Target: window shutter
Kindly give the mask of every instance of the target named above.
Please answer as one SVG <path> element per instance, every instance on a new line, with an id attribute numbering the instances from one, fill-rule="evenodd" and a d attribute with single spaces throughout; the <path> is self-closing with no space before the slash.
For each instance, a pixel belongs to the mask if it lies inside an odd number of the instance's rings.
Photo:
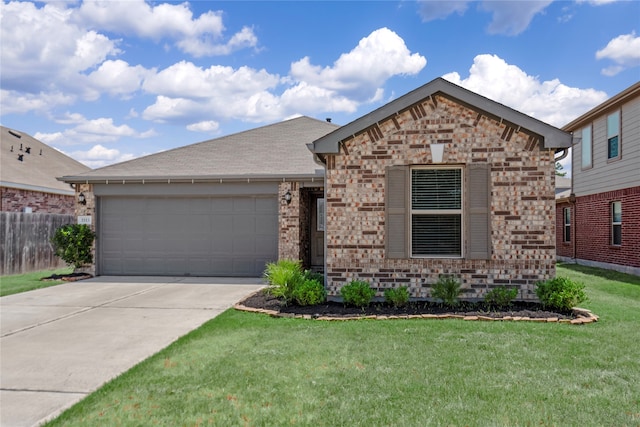
<path id="1" fill-rule="evenodd" d="M 468 166 L 467 181 L 467 249 L 466 258 L 471 259 L 489 259 L 491 255 L 490 205 L 491 204 L 490 175 L 490 169 L 488 164 L 472 164 Z"/>
<path id="2" fill-rule="evenodd" d="M 385 223 L 385 241 L 386 257 L 390 259 L 408 258 L 407 253 L 407 229 L 408 225 L 407 210 L 407 188 L 408 172 L 409 168 L 406 166 L 392 166 L 386 168 L 385 207 L 385 212 L 386 216 Z"/>

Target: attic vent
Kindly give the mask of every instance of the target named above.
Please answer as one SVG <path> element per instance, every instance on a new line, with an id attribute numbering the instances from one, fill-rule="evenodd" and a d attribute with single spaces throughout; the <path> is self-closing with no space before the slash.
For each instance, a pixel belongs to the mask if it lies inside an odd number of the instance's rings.
<path id="1" fill-rule="evenodd" d="M 22 135 L 18 132 L 10 129 L 8 130 L 9 134 L 13 135 L 14 137 L 21 138 Z"/>

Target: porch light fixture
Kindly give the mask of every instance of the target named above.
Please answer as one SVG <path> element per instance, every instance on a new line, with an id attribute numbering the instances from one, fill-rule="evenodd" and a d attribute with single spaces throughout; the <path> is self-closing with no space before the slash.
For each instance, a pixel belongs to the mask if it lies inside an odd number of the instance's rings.
<path id="1" fill-rule="evenodd" d="M 78 203 L 82 205 L 86 205 L 87 202 L 86 199 L 85 195 L 81 192 L 78 196 Z"/>
<path id="2" fill-rule="evenodd" d="M 283 195 L 282 199 L 283 203 L 288 205 L 291 203 L 292 199 L 292 195 L 288 189 L 287 192 Z"/>

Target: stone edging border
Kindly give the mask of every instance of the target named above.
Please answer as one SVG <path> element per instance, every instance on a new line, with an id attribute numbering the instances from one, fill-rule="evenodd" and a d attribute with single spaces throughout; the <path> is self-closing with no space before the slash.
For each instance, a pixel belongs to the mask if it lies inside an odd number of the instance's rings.
<path id="1" fill-rule="evenodd" d="M 282 313 L 272 310 L 248 307 L 238 303 L 233 306 L 235 310 L 266 314 L 272 317 L 283 318 L 294 318 L 311 320 L 334 321 L 361 320 L 367 319 L 380 320 L 405 319 L 459 319 L 467 321 L 523 321 L 543 323 L 562 323 L 576 325 L 587 324 L 599 321 L 599 317 L 587 309 L 576 307 L 572 309 L 575 319 L 560 319 L 556 317 L 544 318 L 536 318 L 513 316 L 507 316 L 499 318 L 495 318 L 487 316 L 469 316 L 449 314 L 393 315 L 378 315 L 356 316 L 341 317 L 321 316 L 317 317 L 307 314 Z"/>

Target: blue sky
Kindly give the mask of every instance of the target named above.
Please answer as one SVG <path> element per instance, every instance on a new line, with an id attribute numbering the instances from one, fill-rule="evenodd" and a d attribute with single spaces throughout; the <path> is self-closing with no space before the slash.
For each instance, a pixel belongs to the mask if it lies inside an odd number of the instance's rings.
<path id="1" fill-rule="evenodd" d="M 343 125 L 440 76 L 511 107 L 559 127 L 640 80 L 640 1 L 366 1 L 152 2 L 129 0 L 125 1 L 3 2 L 1 12 L 0 87 L 0 120 L 3 126 L 23 131 L 94 168 L 260 126 L 303 114 Z"/>

